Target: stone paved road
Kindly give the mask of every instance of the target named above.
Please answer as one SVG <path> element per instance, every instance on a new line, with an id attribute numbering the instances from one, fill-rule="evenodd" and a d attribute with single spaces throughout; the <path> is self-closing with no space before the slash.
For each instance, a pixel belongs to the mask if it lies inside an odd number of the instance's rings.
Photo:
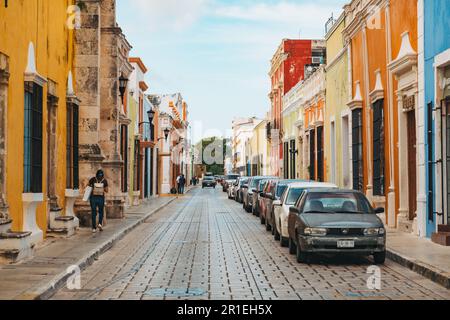
<path id="1" fill-rule="evenodd" d="M 450 291 L 412 272 L 389 261 L 381 268 L 382 290 L 373 292 L 367 288 L 368 270 L 372 263 L 364 258 L 335 258 L 319 257 L 310 265 L 301 265 L 265 231 L 256 218 L 245 212 L 240 205 L 227 199 L 225 194 L 218 190 L 194 189 L 191 193 L 153 216 L 149 220 L 126 237 L 81 274 L 82 290 L 73 291 L 63 288 L 52 299 L 124 299 L 128 300 L 191 299 L 241 299 L 246 300 L 295 299 L 450 299 Z"/>

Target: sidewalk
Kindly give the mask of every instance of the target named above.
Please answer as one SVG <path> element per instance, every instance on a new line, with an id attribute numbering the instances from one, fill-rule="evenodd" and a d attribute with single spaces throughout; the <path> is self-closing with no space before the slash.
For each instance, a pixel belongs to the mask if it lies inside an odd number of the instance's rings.
<path id="1" fill-rule="evenodd" d="M 404 233 L 390 229 L 387 229 L 387 258 L 447 288 L 450 289 L 450 247 L 444 247 L 436 244 L 427 239 L 422 239 L 410 234 Z"/>
<path id="2" fill-rule="evenodd" d="M 125 219 L 121 220 L 107 220 L 107 224 L 104 232 L 93 235 L 90 229 L 80 229 L 75 236 L 67 239 L 58 239 L 50 238 L 40 245 L 32 259 L 11 265 L 0 266 L 0 300 L 28 300 L 45 299 L 49 297 L 59 288 L 65 284 L 69 276 L 66 269 L 72 266 L 77 266 L 82 270 L 93 263 L 99 256 L 110 249 L 113 245 L 155 213 L 174 201 L 178 197 L 159 197 L 152 200 L 147 204 L 131 208 L 127 211 Z"/>

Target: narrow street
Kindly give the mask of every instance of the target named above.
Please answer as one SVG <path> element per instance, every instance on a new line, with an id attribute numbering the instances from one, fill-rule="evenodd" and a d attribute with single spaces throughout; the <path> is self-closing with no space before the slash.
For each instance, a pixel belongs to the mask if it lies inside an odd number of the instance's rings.
<path id="1" fill-rule="evenodd" d="M 345 257 L 339 258 L 317 257 L 311 265 L 299 265 L 286 248 L 282 248 L 251 214 L 245 213 L 240 204 L 227 199 L 226 194 L 219 189 L 194 189 L 183 198 L 172 203 L 128 235 L 81 274 L 82 290 L 71 291 L 63 287 L 52 299 L 124 299 L 128 300 L 195 299 L 269 300 L 278 299 L 450 299 L 448 290 L 388 260 L 381 270 L 382 289 L 373 291 L 367 288 L 367 281 L 370 276 L 367 271 L 372 261 L 363 258 Z"/>

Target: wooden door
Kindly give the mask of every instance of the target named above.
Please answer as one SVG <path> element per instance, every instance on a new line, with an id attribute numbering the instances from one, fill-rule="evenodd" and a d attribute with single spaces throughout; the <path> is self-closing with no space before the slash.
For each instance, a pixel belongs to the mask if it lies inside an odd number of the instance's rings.
<path id="1" fill-rule="evenodd" d="M 412 220 L 416 217 L 417 203 L 417 187 L 416 158 L 416 126 L 415 111 L 411 111 L 407 113 L 407 126 L 408 148 L 408 187 L 409 209 L 409 219 Z"/>

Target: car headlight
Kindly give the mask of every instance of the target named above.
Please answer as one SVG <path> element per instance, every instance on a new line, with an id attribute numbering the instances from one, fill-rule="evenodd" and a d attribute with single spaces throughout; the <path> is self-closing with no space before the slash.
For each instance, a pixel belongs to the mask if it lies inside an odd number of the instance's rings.
<path id="1" fill-rule="evenodd" d="M 319 236 L 326 236 L 328 230 L 324 228 L 306 228 L 304 232 L 306 234 L 304 235 Z"/>
<path id="2" fill-rule="evenodd" d="M 380 235 L 384 235 L 385 233 L 385 229 L 383 228 L 368 228 L 364 230 L 364 235 L 369 236 Z"/>

